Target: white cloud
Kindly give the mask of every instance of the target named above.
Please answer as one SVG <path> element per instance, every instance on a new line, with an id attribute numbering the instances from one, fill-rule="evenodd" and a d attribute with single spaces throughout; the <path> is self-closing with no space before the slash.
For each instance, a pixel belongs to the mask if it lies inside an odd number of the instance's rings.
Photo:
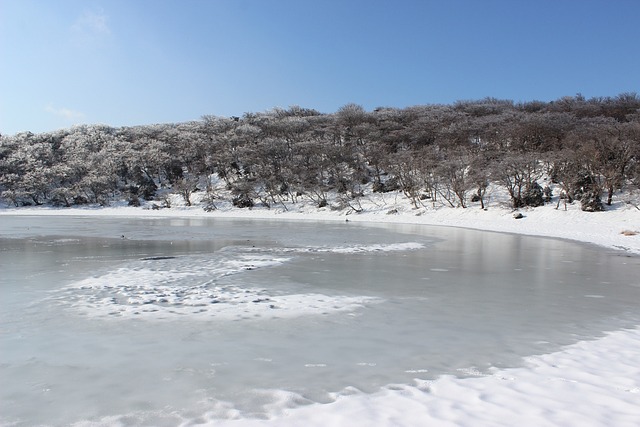
<path id="1" fill-rule="evenodd" d="M 72 27 L 72 30 L 80 32 L 107 35 L 111 34 L 111 31 L 108 25 L 108 18 L 103 12 L 85 11 L 75 22 Z"/>
<path id="2" fill-rule="evenodd" d="M 85 115 L 81 112 L 62 107 L 57 109 L 50 104 L 45 107 L 45 111 L 52 114 L 62 118 L 70 121 L 83 119 Z"/>
<path id="3" fill-rule="evenodd" d="M 108 21 L 108 16 L 102 11 L 97 11 L 85 10 L 74 22 L 71 27 L 71 33 L 74 42 L 80 45 L 89 45 L 109 39 L 112 33 Z"/>

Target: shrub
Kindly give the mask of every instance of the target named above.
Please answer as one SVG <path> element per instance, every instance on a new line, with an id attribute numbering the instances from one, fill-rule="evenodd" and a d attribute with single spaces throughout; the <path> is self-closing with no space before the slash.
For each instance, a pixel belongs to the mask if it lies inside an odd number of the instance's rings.
<path id="1" fill-rule="evenodd" d="M 597 212 L 604 211 L 604 206 L 598 193 L 594 191 L 589 191 L 587 192 L 583 192 L 580 200 L 581 204 L 581 210 L 588 212 Z"/>
<path id="2" fill-rule="evenodd" d="M 544 205 L 543 189 L 538 183 L 534 181 L 523 193 L 522 200 L 523 205 L 526 206 L 536 207 Z"/>
<path id="3" fill-rule="evenodd" d="M 240 194 L 232 199 L 232 202 L 233 206 L 240 208 L 250 208 L 254 206 L 254 202 L 253 201 L 248 195 L 244 194 Z"/>

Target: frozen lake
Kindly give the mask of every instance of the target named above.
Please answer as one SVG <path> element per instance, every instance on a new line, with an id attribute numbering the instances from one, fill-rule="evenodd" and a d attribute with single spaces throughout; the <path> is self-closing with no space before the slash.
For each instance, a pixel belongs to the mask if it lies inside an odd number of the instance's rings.
<path id="1" fill-rule="evenodd" d="M 214 418 L 265 417 L 276 407 L 292 407 L 314 402 L 327 402 L 354 389 L 372 393 L 389 384 L 410 384 L 415 379 L 433 379 L 445 374 L 463 377 L 481 375 L 491 367 L 517 367 L 525 356 L 553 352 L 565 344 L 601 336 L 603 331 L 638 325 L 640 318 L 640 259 L 590 246 L 549 239 L 448 228 L 406 225 L 204 219 L 148 219 L 3 216 L 0 221 L 0 425 L 89 425 L 106 420 L 123 425 L 172 425 Z"/>

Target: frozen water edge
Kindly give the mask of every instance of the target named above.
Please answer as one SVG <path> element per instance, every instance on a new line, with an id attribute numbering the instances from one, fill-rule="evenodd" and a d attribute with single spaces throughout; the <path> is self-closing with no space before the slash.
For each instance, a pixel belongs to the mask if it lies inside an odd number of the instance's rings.
<path id="1" fill-rule="evenodd" d="M 397 194 L 376 194 L 362 200 L 363 212 L 356 214 L 317 207 L 307 203 L 292 205 L 289 210 L 260 208 L 242 209 L 221 206 L 217 211 L 205 212 L 200 206 L 182 207 L 178 200 L 174 200 L 173 208 L 153 211 L 125 206 L 66 208 L 32 207 L 12 208 L 0 206 L 0 215 L 75 216 L 88 216 L 166 218 L 196 217 L 215 218 L 277 219 L 284 220 L 339 221 L 408 224 L 460 227 L 480 230 L 559 238 L 594 244 L 635 254 L 640 254 L 640 210 L 619 200 L 603 212 L 594 213 L 581 211 L 578 204 L 569 205 L 566 209 L 556 209 L 554 204 L 523 210 L 524 218 L 515 220 L 512 208 L 504 207 L 502 202 L 491 203 L 486 210 L 470 207 L 466 209 L 442 207 L 412 209 L 404 199 L 396 200 Z M 392 215 L 387 214 L 391 208 L 396 212 Z M 623 234 L 624 230 L 639 234 Z"/>
<path id="2" fill-rule="evenodd" d="M 443 376 L 433 381 L 415 380 L 415 385 L 390 385 L 375 394 L 366 394 L 350 388 L 332 395 L 333 401 L 325 404 L 313 403 L 294 393 L 277 390 L 264 390 L 271 400 L 268 419 L 254 419 L 245 417 L 231 405 L 224 402 L 209 402 L 209 410 L 195 418 L 188 418 L 173 412 L 174 425 L 188 426 L 192 425 L 234 427 L 291 426 L 431 426 L 529 426 L 533 427 L 568 426 L 594 427 L 599 426 L 635 427 L 640 416 L 640 365 L 637 358 L 640 353 L 640 328 L 608 333 L 605 337 L 592 341 L 579 342 L 552 354 L 528 357 L 525 367 L 501 370 L 494 369 L 489 375 L 462 379 L 451 376 Z M 79 427 L 87 427 L 99 425 L 151 425 L 155 416 L 160 414 L 140 413 L 105 418 L 97 422 L 80 422 L 73 425 Z"/>
<path id="3" fill-rule="evenodd" d="M 526 358 L 526 367 L 503 370 L 494 370 L 490 376 L 462 379 L 446 376 L 431 382 L 417 381 L 415 386 L 390 386 L 376 394 L 368 396 L 358 393 L 346 396 L 338 395 L 333 403 L 322 405 L 317 404 L 290 410 L 283 404 L 274 419 L 266 421 L 246 420 L 215 425 L 256 426 L 273 424 L 281 426 L 294 425 L 320 426 L 375 425 L 411 426 L 415 425 L 460 426 L 570 426 L 635 426 L 640 418 L 640 365 L 637 358 L 640 353 L 640 329 L 613 332 L 598 340 L 574 344 L 557 353 Z"/>

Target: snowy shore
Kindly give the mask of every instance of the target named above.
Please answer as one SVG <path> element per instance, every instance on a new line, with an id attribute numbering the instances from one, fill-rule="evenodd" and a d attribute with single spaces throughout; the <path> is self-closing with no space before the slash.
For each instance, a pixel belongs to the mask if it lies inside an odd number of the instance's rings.
<path id="1" fill-rule="evenodd" d="M 521 368 L 495 370 L 489 375 L 463 379 L 445 376 L 433 381 L 416 380 L 414 385 L 389 386 L 371 396 L 351 389 L 335 395 L 334 403 L 316 404 L 293 408 L 295 397 L 283 392 L 281 401 L 273 407 L 271 419 L 265 420 L 243 419 L 230 408 L 219 407 L 198 418 L 198 425 L 249 426 L 277 425 L 282 426 L 369 426 L 581 426 L 636 426 L 640 417 L 640 327 L 631 330 L 611 331 L 601 338 L 571 345 L 556 353 L 528 357 Z M 483 230 L 568 239 L 623 251 L 631 255 L 640 254 L 640 211 L 631 205 L 618 201 L 605 212 L 595 213 L 582 212 L 576 204 L 555 209 L 555 204 L 521 211 L 523 218 L 515 220 L 513 211 L 500 203 L 489 204 L 487 211 L 475 206 L 469 208 L 427 207 L 412 209 L 407 202 L 398 203 L 390 196 L 361 201 L 362 211 L 322 209 L 302 203 L 285 207 L 236 209 L 222 203 L 214 211 L 206 212 L 201 207 L 185 207 L 175 200 L 170 209 L 158 209 L 122 207 L 60 209 L 38 207 L 0 209 L 0 215 L 84 215 L 172 217 L 223 217 L 300 220 L 333 220 L 357 222 L 402 223 L 462 227 Z M 191 425 L 195 421 L 184 419 L 182 425 Z M 633 255 L 630 262 L 638 262 Z M 219 416 L 232 419 L 222 421 Z"/>
<path id="2" fill-rule="evenodd" d="M 518 211 L 523 217 L 516 220 L 504 194 L 496 194 L 494 202 L 488 203 L 484 211 L 476 203 L 466 209 L 426 204 L 417 209 L 411 206 L 408 200 L 397 194 L 375 194 L 371 197 L 362 198 L 358 203 L 359 213 L 349 208 L 338 210 L 328 207 L 318 208 L 307 200 L 270 207 L 234 208 L 229 201 L 218 201 L 215 210 L 205 211 L 197 193 L 193 197 L 193 206 L 185 206 L 178 196 L 171 196 L 171 208 L 151 209 L 153 205 L 160 206 L 158 202 L 147 203 L 141 207 L 129 207 L 123 202 L 106 207 L 93 206 L 72 208 L 32 207 L 13 208 L 0 205 L 0 215 L 118 216 L 129 217 L 192 217 L 270 219 L 340 221 L 387 223 L 400 223 L 460 227 L 487 231 L 502 232 L 566 239 L 598 245 L 635 254 L 640 254 L 640 209 L 618 200 L 604 212 L 582 212 L 578 202 L 565 206 L 561 203 L 557 210 L 555 202 L 536 208 L 525 208 Z"/>

